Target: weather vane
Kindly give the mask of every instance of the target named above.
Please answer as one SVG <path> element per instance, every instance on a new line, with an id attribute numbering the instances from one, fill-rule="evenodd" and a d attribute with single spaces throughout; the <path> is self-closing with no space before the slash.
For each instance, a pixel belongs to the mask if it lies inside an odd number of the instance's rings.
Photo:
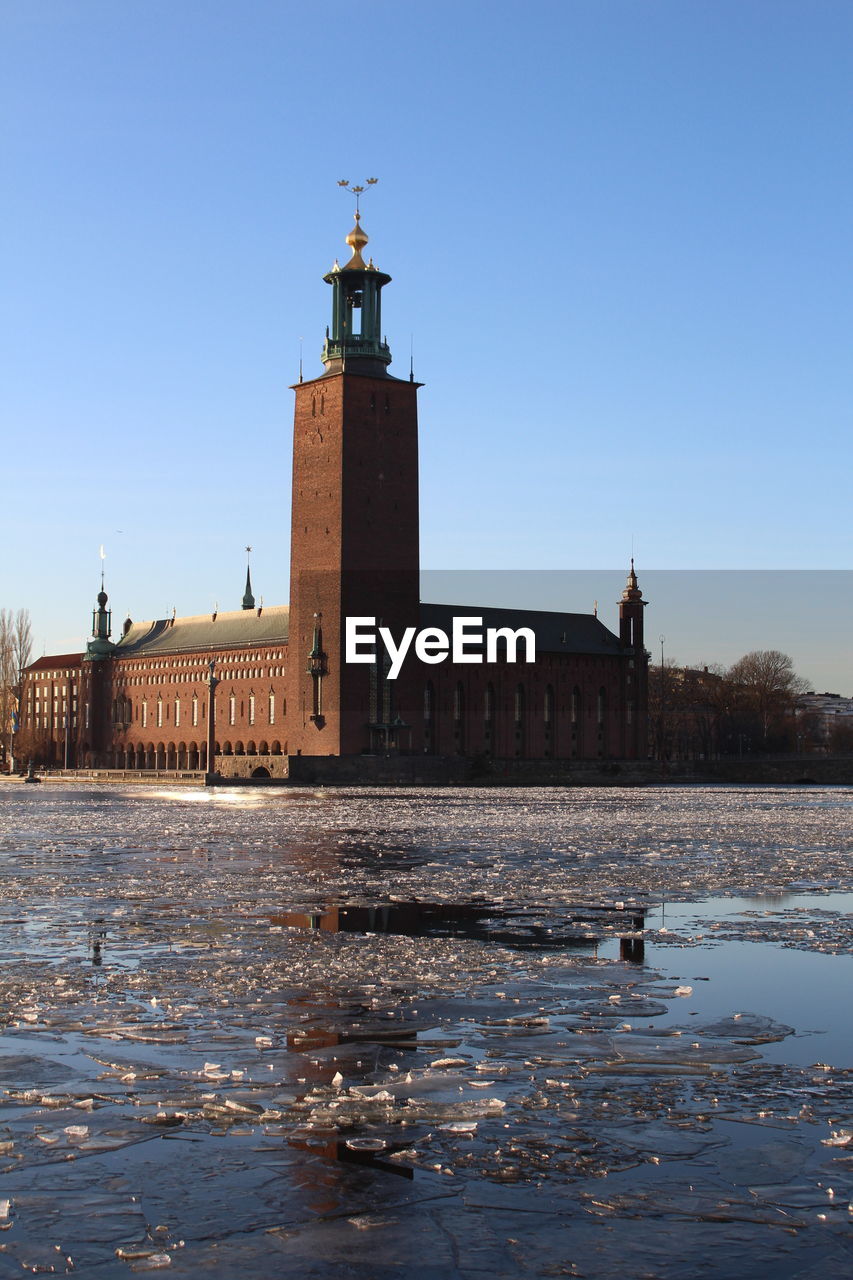
<path id="1" fill-rule="evenodd" d="M 377 184 L 378 180 L 376 177 L 368 177 L 363 186 L 358 185 L 352 186 L 349 180 L 338 180 L 338 186 L 356 195 L 356 216 L 360 217 L 360 195 L 369 187 Z"/>

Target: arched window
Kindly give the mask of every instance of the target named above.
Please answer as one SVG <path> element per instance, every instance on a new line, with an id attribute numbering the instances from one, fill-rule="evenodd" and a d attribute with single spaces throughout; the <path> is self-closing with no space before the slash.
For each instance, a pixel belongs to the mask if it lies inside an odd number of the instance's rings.
<path id="1" fill-rule="evenodd" d="M 176 697 L 174 707 L 174 723 L 176 727 L 180 726 L 181 706 L 181 701 L 179 697 Z"/>
<path id="2" fill-rule="evenodd" d="M 198 723 L 198 713 L 199 709 L 198 704 L 198 698 L 196 694 L 193 694 L 192 703 L 192 724 L 197 727 Z"/>
<path id="3" fill-rule="evenodd" d="M 268 697 L 268 721 L 270 725 L 275 725 L 275 696 L 274 692 L 270 691 Z"/>
<path id="4" fill-rule="evenodd" d="M 234 693 L 232 692 L 229 697 L 229 719 L 228 723 L 233 726 L 236 722 L 236 698 Z"/>
<path id="5" fill-rule="evenodd" d="M 427 682 L 424 688 L 423 717 L 425 721 L 430 722 L 434 719 L 434 690 L 432 682 Z"/>
<path id="6" fill-rule="evenodd" d="M 606 689 L 602 686 L 599 691 L 597 702 L 597 718 L 599 727 L 604 726 L 606 711 Z"/>
<path id="7" fill-rule="evenodd" d="M 515 755 L 520 756 L 526 755 L 526 692 L 523 684 L 519 683 L 516 687 L 514 701 L 515 737 Z"/>
<path id="8" fill-rule="evenodd" d="M 456 683 L 453 693 L 452 707 L 453 723 L 453 737 L 456 753 L 463 756 L 466 752 L 465 693 L 464 687 L 461 681 Z"/>
<path id="9" fill-rule="evenodd" d="M 576 729 L 581 717 L 581 695 L 579 687 L 575 686 L 572 693 L 571 702 L 571 723 Z"/>
<path id="10" fill-rule="evenodd" d="M 484 694 L 484 720 L 487 724 L 491 724 L 494 720 L 495 704 L 495 693 L 493 684 L 489 683 L 486 688 Z"/>
<path id="11" fill-rule="evenodd" d="M 551 725 L 554 718 L 554 692 L 553 688 L 550 684 L 545 688 L 544 701 L 544 720 L 546 725 Z"/>

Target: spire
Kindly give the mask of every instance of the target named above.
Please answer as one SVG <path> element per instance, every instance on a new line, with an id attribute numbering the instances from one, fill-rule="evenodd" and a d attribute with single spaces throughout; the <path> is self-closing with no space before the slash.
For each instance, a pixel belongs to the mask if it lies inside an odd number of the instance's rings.
<path id="1" fill-rule="evenodd" d="M 247 611 L 255 608 L 255 599 L 252 591 L 250 573 L 250 565 L 248 562 L 248 556 L 250 556 L 252 550 L 251 546 L 246 546 L 247 558 L 247 569 L 245 590 L 242 601 L 242 609 Z"/>
<path id="2" fill-rule="evenodd" d="M 633 557 L 632 556 L 630 569 L 622 596 L 622 601 L 633 601 L 642 600 L 642 592 L 638 587 L 638 582 L 635 570 Z"/>
<path id="3" fill-rule="evenodd" d="M 643 612 L 648 602 L 644 600 L 638 582 L 632 556 L 631 565 L 619 604 L 620 636 L 623 646 L 640 650 L 643 646 Z"/>
<path id="4" fill-rule="evenodd" d="M 356 196 L 355 224 L 344 240 L 352 253 L 343 268 L 337 260 L 323 279 L 333 287 L 332 322 L 327 334 L 322 356 L 327 373 L 343 372 L 350 360 L 356 360 L 358 373 L 384 376 L 392 355 L 382 337 L 381 322 L 381 290 L 392 278 L 376 269 L 372 258 L 365 262 L 362 251 L 368 243 L 368 237 L 361 224 L 360 195 L 378 182 L 377 178 L 368 178 L 364 186 L 351 186 L 348 180 L 341 180 L 338 185 Z"/>

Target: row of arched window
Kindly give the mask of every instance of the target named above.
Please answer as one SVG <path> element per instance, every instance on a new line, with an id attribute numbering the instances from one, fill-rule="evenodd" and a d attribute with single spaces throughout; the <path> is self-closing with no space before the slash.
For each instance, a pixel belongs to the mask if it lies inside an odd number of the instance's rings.
<path id="1" fill-rule="evenodd" d="M 496 719 L 496 696 L 493 684 L 489 683 L 483 691 L 482 700 L 483 720 L 488 724 Z M 514 721 L 519 725 L 526 719 L 527 691 L 520 682 L 515 688 L 513 702 Z M 548 684 L 542 695 L 542 717 L 546 725 L 552 724 L 555 718 L 556 703 L 553 686 Z M 464 721 L 466 712 L 466 691 L 462 682 L 457 682 L 453 694 L 453 720 L 459 722 Z M 436 713 L 435 692 L 432 682 L 428 682 L 424 689 L 424 700 L 423 715 L 426 722 L 434 721 Z M 583 701 L 580 688 L 576 685 L 571 694 L 570 717 L 572 725 L 579 723 L 582 717 Z M 598 692 L 596 703 L 597 724 L 604 725 L 607 708 L 607 690 L 602 686 Z"/>
<path id="2" fill-rule="evenodd" d="M 182 671 L 180 672 L 157 672 L 144 675 L 128 675 L 124 677 L 125 683 L 130 686 L 152 685 L 182 683 L 200 683 L 206 678 L 193 671 Z M 234 679 L 253 679 L 278 678 L 284 675 L 284 668 L 280 666 L 229 669 L 223 672 L 221 678 Z"/>
<path id="3" fill-rule="evenodd" d="M 185 714 L 190 716 L 189 722 L 195 727 L 206 717 L 206 701 L 193 694 L 190 699 L 175 698 L 169 703 L 159 695 L 151 704 L 148 698 L 143 698 L 135 709 L 132 700 L 124 694 L 120 694 L 113 700 L 112 711 L 113 724 L 127 727 L 136 719 L 142 727 L 148 727 L 149 723 L 161 726 L 168 721 L 179 727 Z M 255 724 L 259 709 L 258 700 L 251 691 L 246 700 L 239 700 L 240 720 L 247 714 L 249 725 Z M 235 692 L 230 692 L 224 708 L 228 723 L 232 725 L 236 724 L 238 702 Z M 276 723 L 277 704 L 275 692 L 270 691 L 266 698 L 266 722 L 272 726 Z M 286 714 L 286 701 L 282 699 L 282 715 Z"/>

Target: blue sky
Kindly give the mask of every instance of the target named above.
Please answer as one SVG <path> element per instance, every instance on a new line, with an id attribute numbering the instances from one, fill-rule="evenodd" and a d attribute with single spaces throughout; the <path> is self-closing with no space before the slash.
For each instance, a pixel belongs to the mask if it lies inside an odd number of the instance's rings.
<path id="1" fill-rule="evenodd" d="M 335 181 L 380 176 L 363 207 L 371 254 L 392 277 L 383 312 L 397 376 L 407 376 L 411 343 L 421 391 L 422 562 L 431 569 L 621 569 L 634 549 L 639 569 L 851 569 L 849 501 L 853 307 L 853 9 L 848 0 L 544 0 L 532 3 L 273 3 L 245 0 L 5 0 L 0 13 L 3 206 L 0 400 L 6 505 L 0 604 L 31 608 L 38 650 L 78 649 L 86 633 L 104 545 L 113 609 L 140 618 L 240 606 L 247 543 L 252 543 L 255 590 L 270 604 L 287 600 L 292 392 L 303 337 L 306 376 L 317 374 L 330 294 L 322 280 L 351 224 L 352 202 Z M 677 637 L 678 618 L 650 615 L 649 627 Z M 733 615 L 718 620 L 728 640 L 739 624 Z M 717 656 L 691 653 L 673 640 L 682 661 Z M 813 653 L 793 654 L 805 674 Z M 840 670 L 850 661 L 838 636 Z"/>

